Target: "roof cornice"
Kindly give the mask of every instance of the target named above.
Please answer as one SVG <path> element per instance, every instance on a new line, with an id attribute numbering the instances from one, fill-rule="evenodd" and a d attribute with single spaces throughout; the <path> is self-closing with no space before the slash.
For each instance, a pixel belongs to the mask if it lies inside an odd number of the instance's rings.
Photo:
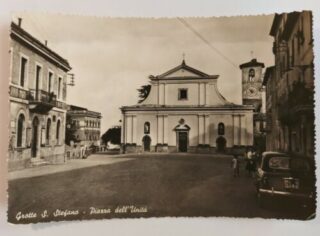
<path id="1" fill-rule="evenodd" d="M 41 55 L 65 71 L 69 71 L 72 69 L 67 60 L 62 57 L 58 54 L 49 48 L 37 39 L 26 31 L 13 22 L 11 24 L 11 35 L 10 33 L 11 38 L 16 40 L 23 44 L 27 47 Z"/>

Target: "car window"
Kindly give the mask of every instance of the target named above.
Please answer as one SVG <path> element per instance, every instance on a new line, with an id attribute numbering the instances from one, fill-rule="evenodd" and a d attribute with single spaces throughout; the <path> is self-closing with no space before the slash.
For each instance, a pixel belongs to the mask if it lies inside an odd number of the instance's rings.
<path id="1" fill-rule="evenodd" d="M 290 166 L 290 159 L 288 157 L 284 157 L 274 156 L 269 159 L 269 168 L 272 169 L 285 170 L 289 170 Z"/>
<path id="2" fill-rule="evenodd" d="M 279 156 L 275 156 L 270 158 L 268 164 L 270 169 L 279 170 L 288 170 L 305 172 L 310 170 L 310 167 L 309 162 L 303 159 L 299 158 L 294 158 Z"/>
<path id="3" fill-rule="evenodd" d="M 309 162 L 303 159 L 297 158 L 295 158 L 291 160 L 290 166 L 292 170 L 297 171 L 303 171 L 301 172 L 309 171 L 310 169 L 310 167 Z"/>

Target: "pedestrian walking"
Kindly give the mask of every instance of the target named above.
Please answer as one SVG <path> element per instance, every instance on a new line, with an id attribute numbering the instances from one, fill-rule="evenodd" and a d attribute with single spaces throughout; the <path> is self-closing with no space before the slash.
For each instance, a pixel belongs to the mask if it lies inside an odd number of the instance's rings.
<path id="1" fill-rule="evenodd" d="M 237 155 L 234 155 L 232 161 L 233 177 L 239 177 L 239 160 Z"/>

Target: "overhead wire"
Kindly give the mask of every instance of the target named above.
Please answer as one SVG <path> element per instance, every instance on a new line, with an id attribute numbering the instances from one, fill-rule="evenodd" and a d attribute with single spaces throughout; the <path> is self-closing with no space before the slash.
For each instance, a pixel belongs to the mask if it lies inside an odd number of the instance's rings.
<path id="1" fill-rule="evenodd" d="M 238 66 L 230 59 L 226 56 L 219 50 L 215 47 L 202 35 L 194 28 L 185 20 L 183 18 L 177 17 L 178 21 L 187 28 L 193 33 L 202 41 L 219 55 L 233 66 L 238 69 Z"/>

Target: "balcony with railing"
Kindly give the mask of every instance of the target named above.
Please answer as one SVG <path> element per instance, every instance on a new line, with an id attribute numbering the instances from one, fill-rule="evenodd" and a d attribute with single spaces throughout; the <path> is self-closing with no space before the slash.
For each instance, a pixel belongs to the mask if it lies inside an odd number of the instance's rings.
<path id="1" fill-rule="evenodd" d="M 55 105 L 56 107 L 56 96 L 53 92 L 49 92 L 42 90 L 38 90 L 30 89 L 30 93 L 29 100 L 30 107 L 29 107 L 32 112 L 41 113 L 46 113 L 51 110 Z"/>
<path id="2" fill-rule="evenodd" d="M 27 90 L 23 88 L 17 87 L 11 85 L 9 88 L 9 93 L 10 97 L 19 98 L 19 99 L 28 100 L 30 96 L 30 92 Z"/>
<path id="3" fill-rule="evenodd" d="M 55 107 L 66 110 L 68 105 L 64 102 L 60 101 L 57 100 L 57 96 L 52 92 L 50 93 L 46 91 L 42 90 L 30 89 L 23 88 L 12 85 L 10 85 L 9 88 L 9 96 L 11 97 L 29 101 L 30 106 L 30 110 L 33 112 L 42 113 L 46 113 L 54 107 Z"/>

